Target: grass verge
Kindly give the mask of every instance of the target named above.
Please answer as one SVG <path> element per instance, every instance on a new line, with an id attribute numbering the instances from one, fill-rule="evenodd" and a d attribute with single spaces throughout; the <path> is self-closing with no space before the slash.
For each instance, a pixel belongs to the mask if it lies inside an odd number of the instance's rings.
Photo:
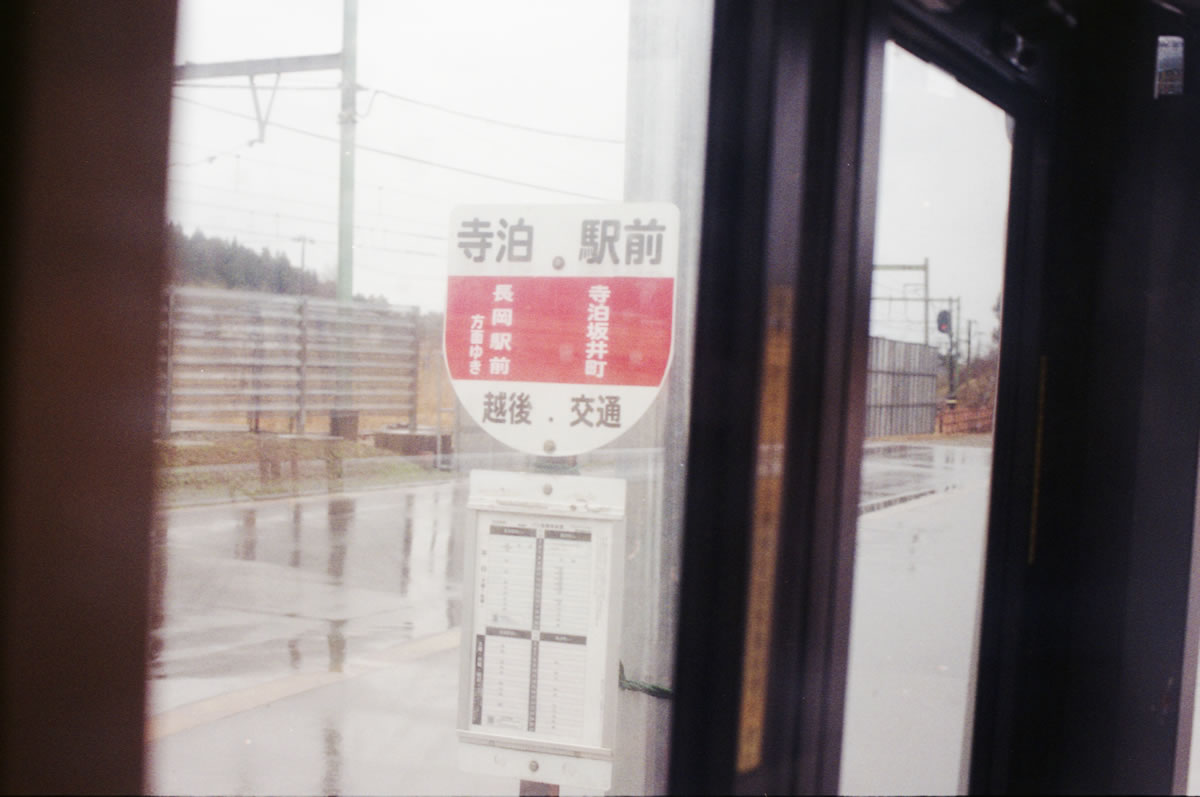
<path id="1" fill-rule="evenodd" d="M 169 506 L 198 503 L 216 503 L 331 492 L 374 487 L 432 478 L 440 474 L 419 458 L 401 457 L 367 443 L 335 439 L 244 433 L 210 433 L 180 434 L 157 442 L 157 462 L 156 483 L 160 503 Z"/>

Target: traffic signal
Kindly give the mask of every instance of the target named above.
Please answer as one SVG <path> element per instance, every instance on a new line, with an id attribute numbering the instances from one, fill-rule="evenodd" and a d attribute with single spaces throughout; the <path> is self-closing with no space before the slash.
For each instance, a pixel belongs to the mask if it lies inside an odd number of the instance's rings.
<path id="1" fill-rule="evenodd" d="M 951 315 L 949 310 L 943 310 L 938 313 L 937 320 L 937 330 L 948 335 L 951 335 Z"/>

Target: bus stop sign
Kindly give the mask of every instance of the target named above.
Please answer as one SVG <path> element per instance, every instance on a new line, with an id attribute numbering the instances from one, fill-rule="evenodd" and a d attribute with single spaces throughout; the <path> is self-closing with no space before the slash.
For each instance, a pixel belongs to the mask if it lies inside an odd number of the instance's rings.
<path id="1" fill-rule="evenodd" d="M 456 395 L 471 418 L 499 441 L 524 453 L 565 457 L 590 451 L 616 439 L 646 412 L 661 388 L 672 355 L 675 281 L 678 263 L 679 215 L 676 206 L 666 203 L 624 203 L 608 205 L 471 206 L 454 209 L 451 221 L 443 352 Z"/>

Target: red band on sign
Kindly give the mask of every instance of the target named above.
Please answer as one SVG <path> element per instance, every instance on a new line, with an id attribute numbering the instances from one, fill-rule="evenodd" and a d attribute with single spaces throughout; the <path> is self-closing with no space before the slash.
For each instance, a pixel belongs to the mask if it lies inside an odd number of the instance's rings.
<path id="1" fill-rule="evenodd" d="M 452 379 L 607 385 L 657 386 L 661 383 L 670 357 L 673 311 L 673 279 L 633 277 L 449 277 L 445 329 L 445 351 Z"/>

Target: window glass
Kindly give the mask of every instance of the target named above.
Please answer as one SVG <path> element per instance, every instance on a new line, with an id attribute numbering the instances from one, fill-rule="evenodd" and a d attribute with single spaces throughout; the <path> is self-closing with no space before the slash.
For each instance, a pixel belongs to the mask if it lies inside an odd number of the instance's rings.
<path id="1" fill-rule="evenodd" d="M 555 785 L 567 792 L 656 793 L 665 789 L 692 319 L 702 183 L 711 3 L 678 0 L 648 2 L 308 0 L 182 0 L 180 10 L 169 175 L 171 287 L 164 299 L 148 730 L 150 790 L 157 793 L 282 793 L 495 794 Z"/>
<path id="2" fill-rule="evenodd" d="M 886 52 L 880 174 L 870 328 L 866 429 L 856 553 L 841 790 L 846 793 L 965 793 L 989 495 L 1011 148 L 1009 120 L 1004 112 L 933 66 L 889 42 Z"/>

